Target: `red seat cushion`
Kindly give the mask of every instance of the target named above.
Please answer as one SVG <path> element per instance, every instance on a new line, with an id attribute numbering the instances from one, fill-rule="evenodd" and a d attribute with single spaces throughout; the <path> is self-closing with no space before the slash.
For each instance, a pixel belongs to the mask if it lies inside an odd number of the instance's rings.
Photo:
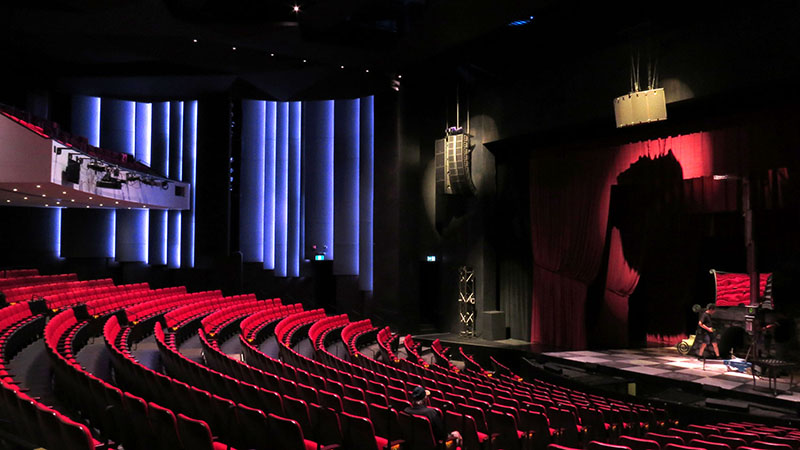
<path id="1" fill-rule="evenodd" d="M 489 439 L 489 435 L 481 432 L 477 432 L 479 442 L 483 443 L 484 442 Z"/>
<path id="2" fill-rule="evenodd" d="M 306 450 L 317 450 L 318 446 L 316 442 L 305 439 L 304 440 Z"/>
<path id="3" fill-rule="evenodd" d="M 388 439 L 382 437 L 376 436 L 375 437 L 376 443 L 378 448 L 380 449 L 384 449 L 388 443 Z"/>

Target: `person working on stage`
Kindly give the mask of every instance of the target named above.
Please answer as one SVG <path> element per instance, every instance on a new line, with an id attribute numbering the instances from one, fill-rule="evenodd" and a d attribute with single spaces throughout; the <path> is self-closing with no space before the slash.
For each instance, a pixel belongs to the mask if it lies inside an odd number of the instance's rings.
<path id="1" fill-rule="evenodd" d="M 715 311 L 715 303 L 709 303 L 704 311 L 700 315 L 698 325 L 698 329 L 696 334 L 701 343 L 698 353 L 698 358 L 704 358 L 704 352 L 707 345 L 711 342 L 717 359 L 720 357 L 718 346 L 714 333 L 711 317 Z"/>
<path id="2" fill-rule="evenodd" d="M 439 411 L 427 406 L 426 400 L 429 392 L 421 386 L 417 386 L 410 392 L 410 397 L 412 401 L 412 406 L 404 408 L 404 412 L 414 415 L 427 417 L 430 422 L 433 433 L 437 441 L 456 440 L 456 445 L 460 445 L 462 437 L 458 431 L 453 431 L 448 434 L 444 428 L 443 419 Z"/>

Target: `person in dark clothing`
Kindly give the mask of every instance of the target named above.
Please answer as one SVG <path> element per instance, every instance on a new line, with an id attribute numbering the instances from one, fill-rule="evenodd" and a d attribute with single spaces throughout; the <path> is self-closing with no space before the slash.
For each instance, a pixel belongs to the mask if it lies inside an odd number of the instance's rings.
<path id="1" fill-rule="evenodd" d="M 404 408 L 404 412 L 414 415 L 427 417 L 431 425 L 433 433 L 437 441 L 452 440 L 456 440 L 458 446 L 461 441 L 461 436 L 458 431 L 454 431 L 447 433 L 444 428 L 443 419 L 438 411 L 428 406 L 426 400 L 429 392 L 421 386 L 417 386 L 410 392 L 410 397 L 412 401 L 412 406 Z"/>
<path id="2" fill-rule="evenodd" d="M 704 311 L 700 315 L 698 323 L 697 338 L 701 344 L 698 353 L 698 358 L 703 358 L 705 349 L 708 344 L 711 343 L 715 352 L 716 358 L 720 357 L 718 346 L 714 333 L 711 317 L 715 311 L 715 303 L 709 303 Z"/>

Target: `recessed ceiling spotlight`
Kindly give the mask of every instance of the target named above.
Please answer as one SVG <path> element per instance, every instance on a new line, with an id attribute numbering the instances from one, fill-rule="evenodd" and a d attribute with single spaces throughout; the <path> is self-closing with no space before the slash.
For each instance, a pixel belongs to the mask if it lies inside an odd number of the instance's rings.
<path id="1" fill-rule="evenodd" d="M 303 59 L 302 62 L 305 63 L 308 61 L 305 59 Z"/>
<path id="2" fill-rule="evenodd" d="M 22 198 L 25 200 L 28 200 L 28 197 L 26 196 Z"/>
<path id="3" fill-rule="evenodd" d="M 118 206 L 119 202 L 120 201 L 115 201 L 115 205 L 116 203 Z"/>
<path id="4" fill-rule="evenodd" d="M 344 69 L 344 65 L 342 65 L 341 64 L 340 69 Z"/>
<path id="5" fill-rule="evenodd" d="M 41 185 L 38 185 L 37 183 L 36 188 L 41 188 Z"/>
<path id="6" fill-rule="evenodd" d="M 13 192 L 17 192 L 19 190 L 17 188 L 13 188 Z"/>
<path id="7" fill-rule="evenodd" d="M 90 208 L 90 206 L 88 205 L 86 205 L 86 208 Z"/>
<path id="8" fill-rule="evenodd" d="M 58 201 L 57 200 L 56 205 L 60 205 L 60 201 Z"/>
<path id="9" fill-rule="evenodd" d="M 7 198 L 6 202 L 9 203 L 12 201 L 8 199 Z"/>
<path id="10" fill-rule="evenodd" d="M 293 12 L 298 13 L 300 12 L 300 6 L 298 5 L 294 5 L 292 8 Z"/>
<path id="11" fill-rule="evenodd" d="M 127 207 L 128 210 L 132 209 L 130 208 L 132 207 Z"/>
<path id="12" fill-rule="evenodd" d="M 73 199 L 69 200 L 72 202 L 75 202 L 75 200 Z"/>
<path id="13" fill-rule="evenodd" d="M 397 77 L 398 79 L 402 79 L 402 75 L 398 75 Z"/>
<path id="14" fill-rule="evenodd" d="M 233 51 L 236 51 L 237 49 L 234 45 L 232 48 Z"/>
<path id="15" fill-rule="evenodd" d="M 43 199 L 45 196 L 46 198 L 46 194 L 42 194 Z"/>
<path id="16" fill-rule="evenodd" d="M 62 194 L 65 195 L 68 193 L 66 191 L 62 191 Z"/>
<path id="17" fill-rule="evenodd" d="M 104 206 L 103 203 L 100 203 L 99 206 L 102 207 Z"/>
<path id="18" fill-rule="evenodd" d="M 270 53 L 270 56 L 273 57 L 276 55 L 274 53 Z"/>
<path id="19" fill-rule="evenodd" d="M 90 200 L 92 200 L 94 198 L 90 196 L 89 199 Z"/>
<path id="20" fill-rule="evenodd" d="M 192 41 L 193 43 L 197 43 L 199 41 L 197 39 L 193 39 Z"/>
<path id="21" fill-rule="evenodd" d="M 365 72 L 368 73 L 369 73 L 369 69 L 365 69 Z"/>
<path id="22" fill-rule="evenodd" d="M 49 207 L 49 204 L 45 204 L 45 207 Z"/>

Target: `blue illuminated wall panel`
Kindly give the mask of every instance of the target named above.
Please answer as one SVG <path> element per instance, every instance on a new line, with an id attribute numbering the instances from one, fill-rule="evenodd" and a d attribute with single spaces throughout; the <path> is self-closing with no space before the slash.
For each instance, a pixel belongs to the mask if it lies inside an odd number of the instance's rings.
<path id="1" fill-rule="evenodd" d="M 154 265 L 167 265 L 167 241 L 168 219 L 168 212 L 164 210 L 149 210 L 149 264 Z"/>
<path id="2" fill-rule="evenodd" d="M 171 179 L 182 181 L 183 139 L 183 122 L 184 106 L 183 102 L 177 101 L 170 102 L 169 129 L 169 137 L 168 176 Z"/>
<path id="3" fill-rule="evenodd" d="M 134 155 L 137 160 L 149 166 L 151 162 L 152 134 L 152 103 L 147 103 L 137 102 L 135 112 L 135 150 Z"/>
<path id="4" fill-rule="evenodd" d="M 166 176 L 168 174 L 169 160 L 170 136 L 170 106 L 169 102 L 153 103 L 152 112 L 151 154 L 151 163 L 150 167 L 158 173 Z"/>
<path id="5" fill-rule="evenodd" d="M 336 256 L 333 266 L 333 272 L 337 275 L 359 275 L 359 164 L 360 102 L 358 98 L 353 100 L 335 100 L 334 129 L 334 162 L 333 169 L 334 181 L 334 252 Z"/>
<path id="6" fill-rule="evenodd" d="M 194 189 L 196 185 L 197 122 L 197 115 L 198 101 L 185 101 L 184 105 L 183 138 L 183 167 L 182 171 L 183 181 L 188 182 L 191 186 L 186 195 L 190 195 L 190 210 L 182 211 L 181 262 L 182 267 L 194 268 L 195 248 L 195 200 Z"/>
<path id="7" fill-rule="evenodd" d="M 168 211 L 167 236 L 167 264 L 169 268 L 179 268 L 181 263 L 181 211 Z"/>
<path id="8" fill-rule="evenodd" d="M 359 289 L 366 291 L 373 291 L 373 218 L 374 196 L 374 97 L 370 96 L 360 99 L 360 131 L 359 135 L 360 143 L 359 174 Z"/>
<path id="9" fill-rule="evenodd" d="M 136 117 L 135 119 L 136 107 L 136 102 L 113 99 L 109 99 L 103 98 L 101 102 L 100 127 L 100 146 L 104 149 L 127 154 L 133 156 L 135 152 Z"/>
<path id="10" fill-rule="evenodd" d="M 289 104 L 285 102 L 277 103 L 275 174 L 275 235 L 275 276 L 282 277 L 287 277 L 288 225 L 288 185 L 289 133 Z"/>
<path id="11" fill-rule="evenodd" d="M 100 121 L 101 101 L 99 97 L 79 96 L 73 96 L 71 108 L 71 131 L 74 135 L 86 137 L 90 145 L 97 147 L 100 145 Z"/>
<path id="12" fill-rule="evenodd" d="M 263 269 L 273 270 L 275 266 L 275 206 L 276 146 L 277 102 L 265 102 L 265 139 L 263 165 L 263 249 Z"/>
<path id="13" fill-rule="evenodd" d="M 149 242 L 149 216 L 147 210 L 130 209 L 132 210 L 120 210 L 116 211 L 116 259 L 121 262 L 147 262 L 149 256 L 148 252 Z"/>
<path id="14" fill-rule="evenodd" d="M 305 174 L 305 257 L 313 260 L 315 253 L 325 252 L 325 259 L 335 259 L 333 244 L 333 197 L 334 189 L 333 180 L 334 118 L 334 101 L 305 102 L 304 130 Z"/>
<path id="15" fill-rule="evenodd" d="M 241 166 L 240 215 L 240 248 L 245 262 L 264 262 L 264 186 L 265 182 L 264 165 L 266 122 L 266 101 L 244 100 L 242 106 Z"/>
<path id="16" fill-rule="evenodd" d="M 288 207 L 287 211 L 288 223 L 287 248 L 287 277 L 299 277 L 299 272 L 301 253 L 301 177 L 302 125 L 302 113 L 303 107 L 301 102 L 290 102 L 289 107 L 289 138 L 288 161 Z"/>

